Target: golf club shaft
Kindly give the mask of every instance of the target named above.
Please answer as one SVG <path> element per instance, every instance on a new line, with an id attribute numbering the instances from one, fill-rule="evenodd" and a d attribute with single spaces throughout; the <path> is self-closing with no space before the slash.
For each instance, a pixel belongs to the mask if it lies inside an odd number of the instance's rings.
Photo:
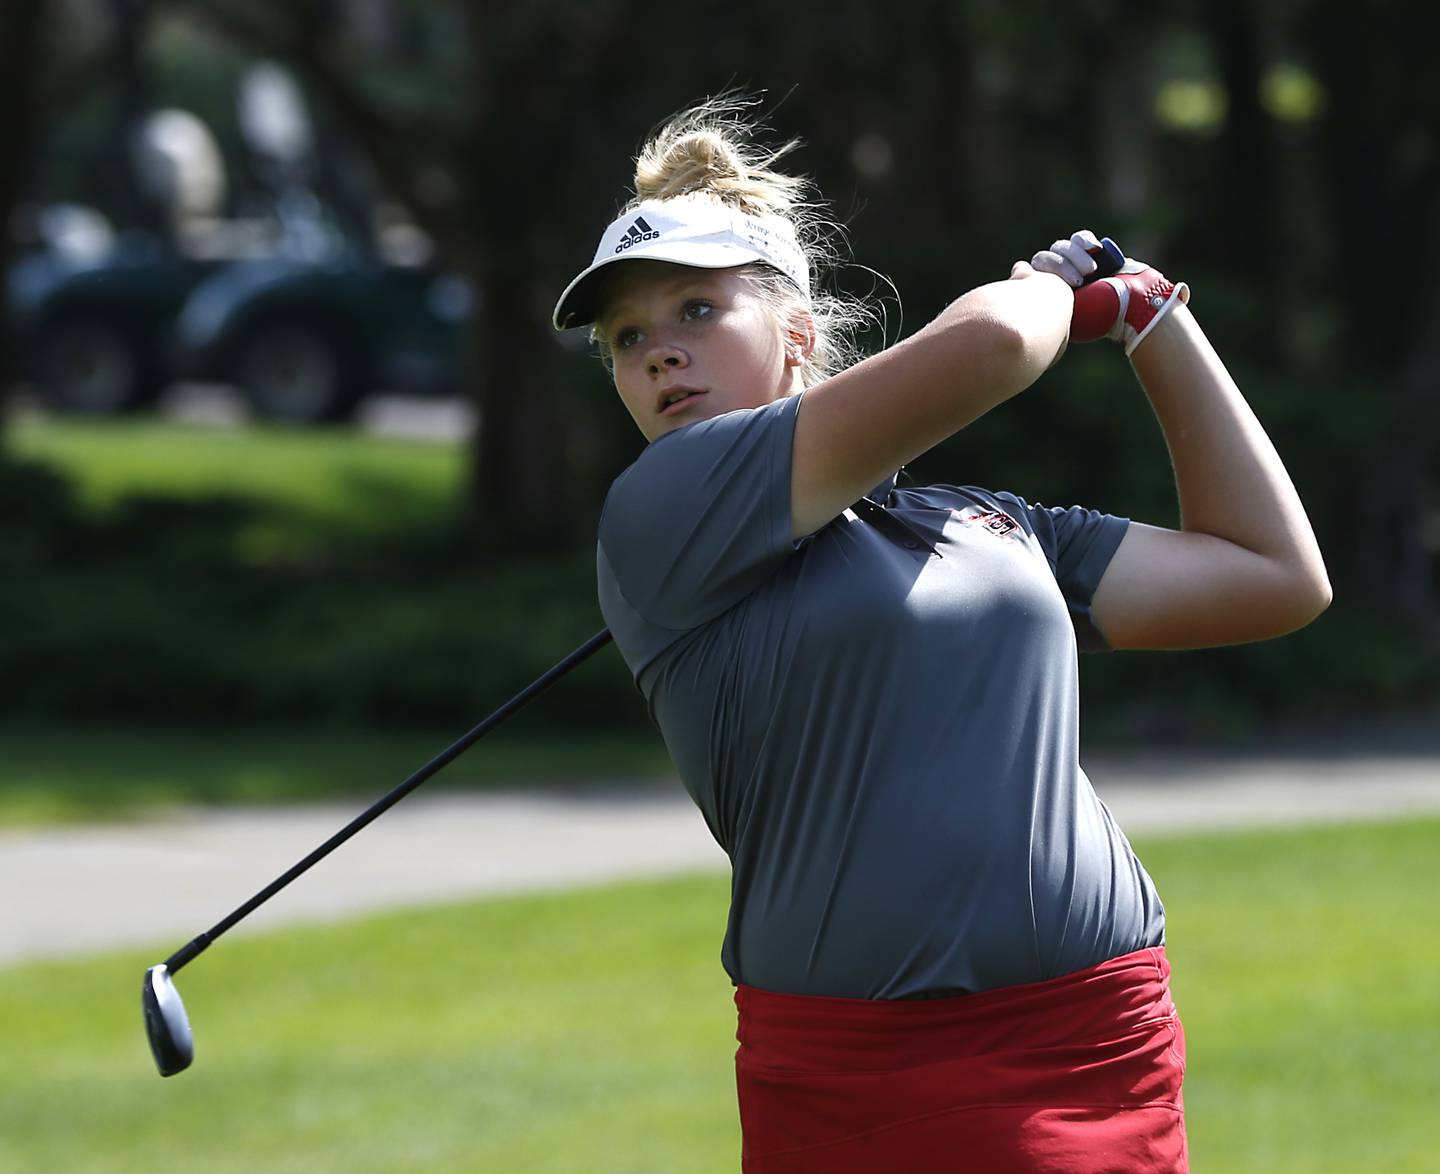
<path id="1" fill-rule="evenodd" d="M 520 709 L 550 685 L 611 641 L 612 635 L 608 629 L 604 629 L 555 665 L 520 693 L 508 701 L 439 755 L 422 767 L 289 870 L 206 932 L 201 934 L 166 960 L 165 965 L 172 975 L 205 950 L 211 943 L 457 757 L 506 718 Z"/>

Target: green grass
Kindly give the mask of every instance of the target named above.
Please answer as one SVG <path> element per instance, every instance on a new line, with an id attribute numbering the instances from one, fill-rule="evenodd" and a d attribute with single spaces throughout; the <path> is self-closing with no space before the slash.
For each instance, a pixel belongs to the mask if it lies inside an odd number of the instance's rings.
<path id="1" fill-rule="evenodd" d="M 140 954 L 0 973 L 0 1002 L 11 1019 L 0 1086 L 0 1170 L 119 1171 L 162 1168 L 205 1171 L 724 1170 L 738 1164 L 728 1056 L 733 1048 L 729 992 L 716 962 L 716 937 L 728 889 L 720 876 L 551 897 L 515 899 L 378 919 L 340 928 L 225 942 L 183 975 L 180 983 L 197 1036 L 195 1068 L 162 1084 L 145 1051 L 137 1010 L 138 980 L 153 959 Z"/>
<path id="2" fill-rule="evenodd" d="M 275 730 L 226 727 L 169 730 L 112 725 L 26 726 L 0 725 L 0 827 L 63 822 L 127 820 L 151 816 L 187 805 L 294 802 L 348 797 L 365 804 L 395 786 L 466 733 L 465 728 L 427 731 L 357 728 Z M 510 729 L 494 733 L 443 769 L 428 786 L 453 788 L 548 782 L 610 781 L 673 776 L 673 770 L 658 734 L 577 732 L 560 736 L 526 728 L 522 717 Z"/>
<path id="3" fill-rule="evenodd" d="M 733 1084 L 733 1008 L 717 955 L 728 887 L 724 876 L 702 876 L 576 893 L 465 905 L 221 943 L 180 980 L 198 1038 L 195 1068 L 166 1082 L 156 1077 L 143 1041 L 136 988 L 155 951 L 0 971 L 7 1063 L 0 1067 L 0 1170 L 118 1173 L 159 1169 L 222 1171 L 732 1171 L 739 1167 Z M 1436 1055 L 1440 1055 L 1440 930 L 1434 917 L 1440 821 L 1148 840 L 1138 846 L 1169 905 L 1176 994 L 1189 1035 L 1188 1110 L 1194 1169 L 1319 1174 L 1431 1171 L 1440 1141 Z"/>
<path id="4" fill-rule="evenodd" d="M 1440 821 L 1207 837 L 1157 843 L 1142 853 L 1167 905 L 1176 998 L 1186 1025 L 1189 1048 L 1186 1096 L 1198 1169 L 1273 1171 L 1434 1171 L 1440 1141 L 1440 935 L 1435 903 L 1440 890 Z"/>
<path id="5" fill-rule="evenodd" d="M 104 512 L 134 495 L 175 499 L 222 497 L 244 500 L 270 516 L 272 528 L 283 518 L 294 528 L 302 524 L 355 538 L 403 535 L 413 526 L 430 531 L 458 505 L 468 458 L 465 446 L 376 437 L 351 429 L 300 430 L 257 425 L 231 429 L 181 424 L 155 419 L 90 422 L 22 415 L 7 432 L 7 444 L 14 455 L 54 465 L 72 479 L 78 500 L 89 510 Z M 249 539 L 258 545 L 277 538 L 263 529 Z"/>

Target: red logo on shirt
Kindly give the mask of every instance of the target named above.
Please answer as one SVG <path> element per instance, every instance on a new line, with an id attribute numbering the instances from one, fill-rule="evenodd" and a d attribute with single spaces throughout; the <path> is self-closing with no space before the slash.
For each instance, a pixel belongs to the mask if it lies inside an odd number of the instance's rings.
<path id="1" fill-rule="evenodd" d="M 1002 512 L 988 511 L 973 507 L 968 507 L 963 510 L 952 511 L 959 520 L 967 524 L 976 523 L 989 532 L 999 537 L 1008 537 L 1020 529 L 1019 524 L 1008 515 Z"/>

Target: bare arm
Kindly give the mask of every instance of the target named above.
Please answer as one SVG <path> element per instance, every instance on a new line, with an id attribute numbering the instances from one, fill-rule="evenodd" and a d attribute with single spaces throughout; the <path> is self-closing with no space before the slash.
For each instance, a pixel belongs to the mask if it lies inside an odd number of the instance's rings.
<path id="1" fill-rule="evenodd" d="M 1301 501 L 1273 445 L 1188 308 L 1179 305 L 1133 351 L 1134 368 L 1162 426 L 1174 468 L 1182 516 L 1182 531 L 1132 524 L 1100 582 L 1091 605 L 1093 618 L 1115 648 L 1191 648 L 1247 642 L 1278 636 L 1307 624 L 1327 607 L 1332 596 L 1323 560 Z"/>
<path id="2" fill-rule="evenodd" d="M 1073 304 L 1070 288 L 1058 276 L 1036 273 L 1023 261 L 1014 267 L 1010 280 L 982 286 L 962 296 L 917 334 L 806 392 L 797 420 L 793 445 L 792 532 L 797 537 L 814 532 L 897 469 L 1035 381 L 1063 353 Z"/>

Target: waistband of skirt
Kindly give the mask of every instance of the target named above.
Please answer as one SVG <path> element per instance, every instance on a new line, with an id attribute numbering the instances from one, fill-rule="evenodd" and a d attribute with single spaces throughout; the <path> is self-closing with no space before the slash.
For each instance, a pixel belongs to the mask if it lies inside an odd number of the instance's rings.
<path id="1" fill-rule="evenodd" d="M 1051 1047 L 1113 1039 L 1176 1014 L 1169 990 L 1170 967 L 1163 946 L 1143 948 L 1076 972 L 1040 982 L 951 997 L 917 1000 L 882 1000 L 785 994 L 739 985 L 734 993 L 739 1018 L 737 1037 L 748 1062 L 765 1066 L 823 1069 L 835 1065 L 873 1069 L 905 1066 L 1030 1046 Z"/>

